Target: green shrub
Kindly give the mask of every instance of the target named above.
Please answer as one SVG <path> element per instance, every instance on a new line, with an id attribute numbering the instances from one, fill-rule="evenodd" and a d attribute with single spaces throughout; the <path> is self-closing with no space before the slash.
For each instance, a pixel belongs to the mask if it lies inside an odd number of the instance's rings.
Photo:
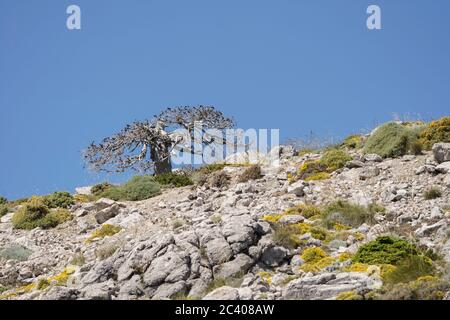
<path id="1" fill-rule="evenodd" d="M 439 120 L 429 123 L 427 127 L 420 133 L 420 138 L 423 143 L 424 147 L 428 150 L 436 143 L 441 142 L 450 142 L 450 117 L 444 117 Z"/>
<path id="2" fill-rule="evenodd" d="M 424 148 L 423 144 L 420 140 L 416 140 L 416 141 L 411 142 L 410 148 L 410 152 L 414 155 L 421 155 Z"/>
<path id="3" fill-rule="evenodd" d="M 73 219 L 73 217 L 70 212 L 65 209 L 60 208 L 50 212 L 41 219 L 40 219 L 39 223 L 39 227 L 43 229 L 48 229 L 56 227 L 56 226 L 65 222 Z"/>
<path id="4" fill-rule="evenodd" d="M 106 246 L 96 249 L 95 254 L 98 259 L 103 260 L 107 259 L 108 258 L 114 254 L 119 248 L 119 246 L 117 245 L 106 245 Z"/>
<path id="5" fill-rule="evenodd" d="M 280 225 L 276 225 L 272 234 L 272 238 L 274 242 L 276 245 L 288 248 L 296 248 L 301 245 L 301 241 L 298 238 L 298 231 L 295 227 L 291 226 Z"/>
<path id="6" fill-rule="evenodd" d="M 48 287 L 50 286 L 50 282 L 46 279 L 45 278 L 41 278 L 40 280 L 39 278 L 36 289 L 39 290 L 44 290 Z"/>
<path id="7" fill-rule="evenodd" d="M 442 300 L 447 292 L 450 290 L 450 281 L 440 279 L 430 276 L 425 276 L 408 283 L 401 283 L 386 286 L 381 290 L 373 295 L 373 299 L 384 300 Z"/>
<path id="8" fill-rule="evenodd" d="M 390 122 L 380 126 L 367 140 L 364 147 L 364 151 L 367 153 L 374 153 L 379 155 L 384 158 L 389 157 L 398 157 L 406 154 L 412 151 L 413 145 L 418 140 L 419 129 L 415 128 L 411 128 L 394 122 Z"/>
<path id="9" fill-rule="evenodd" d="M 186 175 L 172 172 L 168 173 L 164 173 L 160 174 L 154 176 L 155 181 L 160 184 L 163 185 L 167 185 L 175 187 L 181 187 L 188 186 L 193 184 L 193 181 L 187 176 Z"/>
<path id="10" fill-rule="evenodd" d="M 302 252 L 301 257 L 306 263 L 317 262 L 326 257 L 328 257 L 328 255 L 322 248 L 318 247 L 311 247 L 306 249 Z"/>
<path id="11" fill-rule="evenodd" d="M 416 246 L 404 240 L 389 236 L 381 236 L 374 240 L 362 245 L 352 259 L 353 262 L 358 262 L 368 264 L 385 264 L 398 265 L 406 259 L 412 256 L 419 256 L 420 252 Z"/>
<path id="12" fill-rule="evenodd" d="M 142 176 L 136 176 L 126 183 L 120 186 L 113 186 L 105 190 L 101 195 L 102 197 L 109 198 L 116 201 L 122 201 L 120 200 L 131 201 L 138 201 L 148 199 L 155 196 L 160 194 L 161 189 L 159 184 L 155 181 L 153 177 L 148 175 Z"/>
<path id="13" fill-rule="evenodd" d="M 78 253 L 73 256 L 70 262 L 71 265 L 82 266 L 86 263 L 86 260 L 83 254 L 82 253 Z"/>
<path id="14" fill-rule="evenodd" d="M 304 163 L 303 163 L 293 180 L 293 181 L 298 180 L 305 180 L 309 178 L 310 176 L 314 176 L 323 172 L 327 172 L 327 167 L 319 160 L 311 160 Z"/>
<path id="15" fill-rule="evenodd" d="M 249 167 L 240 175 L 240 176 L 238 180 L 240 182 L 246 182 L 252 180 L 260 179 L 262 176 L 261 171 L 261 167 L 258 165 L 253 165 Z"/>
<path id="16" fill-rule="evenodd" d="M 33 197 L 19 209 L 15 212 L 12 218 L 12 223 L 14 228 L 18 229 L 22 229 L 29 230 L 39 227 L 46 229 L 53 228 L 59 224 L 72 219 L 72 215 L 66 210 L 61 208 L 51 211 L 44 203 L 43 199 L 39 197 Z"/>
<path id="17" fill-rule="evenodd" d="M 374 204 L 367 206 L 368 207 L 350 203 L 347 201 L 339 200 L 327 206 L 326 206 L 323 212 L 322 217 L 323 224 L 328 228 L 334 228 L 338 224 L 354 227 L 357 227 L 364 223 L 373 224 L 375 214 L 384 212 L 384 208 L 378 205 Z"/>
<path id="18" fill-rule="evenodd" d="M 8 202 L 7 198 L 6 198 L 2 196 L 0 196 L 0 205 L 3 205 L 8 203 Z"/>
<path id="19" fill-rule="evenodd" d="M 211 187 L 217 188 L 221 188 L 229 185 L 230 179 L 230 178 L 226 173 L 222 171 L 217 171 L 219 172 L 214 172 L 208 179 L 208 185 Z"/>
<path id="20" fill-rule="evenodd" d="M 12 218 L 12 223 L 15 229 L 23 229 L 30 230 L 40 226 L 41 221 L 50 211 L 48 207 L 44 204 L 42 198 L 38 197 L 33 197 L 19 209 L 15 212 Z"/>
<path id="21" fill-rule="evenodd" d="M 75 201 L 71 194 L 67 192 L 54 192 L 53 194 L 49 195 L 43 197 L 43 203 L 49 208 L 62 208 L 66 209 L 70 207 L 71 205 L 75 204 Z"/>
<path id="22" fill-rule="evenodd" d="M 432 187 L 424 191 L 424 193 L 423 196 L 425 200 L 430 200 L 438 198 L 442 196 L 442 192 L 439 188 L 435 187 Z"/>
<path id="23" fill-rule="evenodd" d="M 107 190 L 112 187 L 114 186 L 107 182 L 104 182 L 93 186 L 91 189 L 91 193 L 98 196 L 100 195 Z"/>
<path id="24" fill-rule="evenodd" d="M 0 257 L 9 260 L 26 261 L 30 257 L 33 252 L 27 248 L 24 247 L 19 245 L 13 245 L 11 246 L 6 248 L 0 251 Z"/>
<path id="25" fill-rule="evenodd" d="M 117 226 L 109 224 L 105 224 L 100 227 L 100 228 L 96 230 L 87 238 L 86 242 L 89 243 L 93 241 L 93 240 L 100 239 L 106 237 L 112 236 L 116 234 L 122 230 L 121 226 Z"/>
<path id="26" fill-rule="evenodd" d="M 434 268 L 431 260 L 423 256 L 413 255 L 402 260 L 395 269 L 387 273 L 384 279 L 388 283 L 392 283 L 392 284 L 412 281 L 424 276 L 431 275 L 434 273 Z"/>
<path id="27" fill-rule="evenodd" d="M 305 205 L 302 204 L 295 206 L 288 209 L 283 213 L 286 215 L 301 215 L 308 219 L 314 216 L 317 216 L 322 214 L 321 210 L 316 206 L 312 205 Z"/>
<path id="28" fill-rule="evenodd" d="M 204 174 L 210 174 L 214 172 L 219 171 L 225 168 L 227 165 L 223 163 L 216 163 L 214 164 L 210 164 L 203 166 L 202 167 L 198 169 L 198 171 Z"/>
<path id="29" fill-rule="evenodd" d="M 338 149 L 332 149 L 325 152 L 320 161 L 327 169 L 328 172 L 331 172 L 341 168 L 345 166 L 346 163 L 353 159 L 344 150 Z"/>
<path id="30" fill-rule="evenodd" d="M 340 146 L 343 147 L 345 147 L 351 149 L 358 149 L 362 148 L 363 144 L 363 137 L 360 135 L 351 135 L 344 139 Z"/>
<path id="31" fill-rule="evenodd" d="M 310 160 L 303 163 L 298 172 L 294 176 L 289 179 L 291 183 L 300 179 L 307 181 L 330 179 L 330 173 L 334 171 L 343 167 L 346 163 L 352 159 L 346 151 L 332 147 L 334 148 L 328 148 L 320 160 Z"/>
<path id="32" fill-rule="evenodd" d="M 9 211 L 9 207 L 7 205 L 3 204 L 1 204 L 0 207 L 0 218 L 7 214 Z"/>

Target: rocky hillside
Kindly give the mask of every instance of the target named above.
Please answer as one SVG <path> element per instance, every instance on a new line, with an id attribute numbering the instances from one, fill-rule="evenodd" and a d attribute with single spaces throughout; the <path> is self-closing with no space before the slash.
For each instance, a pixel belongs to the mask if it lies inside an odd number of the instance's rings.
<path id="1" fill-rule="evenodd" d="M 176 188 L 166 188 L 158 195 L 144 201 L 116 201 L 105 198 L 74 197 L 78 201 L 69 207 L 72 218 L 52 228 L 14 228 L 13 217 L 24 204 L 19 204 L 0 219 L 0 299 L 321 299 L 450 299 L 449 273 L 450 253 L 450 143 L 440 143 L 422 154 L 385 157 L 365 152 L 357 146 L 347 146 L 337 151 L 297 152 L 293 147 L 282 147 L 272 151 L 281 154 L 281 166 L 261 165 L 256 176 L 245 177 L 250 171 L 248 165 L 229 165 L 216 171 L 201 184 Z"/>

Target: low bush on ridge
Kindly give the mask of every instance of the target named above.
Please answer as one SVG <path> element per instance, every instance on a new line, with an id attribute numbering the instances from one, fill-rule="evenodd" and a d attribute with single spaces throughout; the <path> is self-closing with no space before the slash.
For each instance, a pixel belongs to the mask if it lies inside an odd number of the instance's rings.
<path id="1" fill-rule="evenodd" d="M 379 213 L 383 213 L 385 209 L 379 205 L 375 204 L 371 204 L 368 206 L 363 206 L 351 203 L 347 201 L 339 200 L 335 202 L 330 204 L 324 208 L 322 215 L 322 221 L 324 225 L 328 228 L 334 228 L 338 225 L 341 225 L 353 227 L 357 227 L 364 223 L 372 224 L 374 222 L 374 218 L 375 214 Z"/>
<path id="2" fill-rule="evenodd" d="M 155 196 L 160 194 L 161 190 L 160 184 L 155 181 L 154 177 L 147 175 L 142 176 L 136 176 L 132 178 L 124 184 L 119 186 L 112 186 L 106 189 L 106 190 L 99 194 L 99 196 L 111 199 L 117 201 L 138 201 L 148 199 Z"/>
<path id="3" fill-rule="evenodd" d="M 394 122 L 389 122 L 378 127 L 374 133 L 372 133 L 365 143 L 363 152 L 377 154 L 384 158 L 391 157 L 393 158 L 402 156 L 408 153 L 418 153 L 421 148 L 417 145 L 421 127 L 410 127 Z"/>
<path id="4" fill-rule="evenodd" d="M 12 218 L 13 228 L 29 230 L 39 227 L 46 229 L 52 228 L 73 218 L 73 217 L 67 210 L 60 208 L 54 210 L 50 210 L 41 197 L 33 197 L 15 212 Z"/>
<path id="5" fill-rule="evenodd" d="M 164 173 L 160 174 L 154 176 L 155 181 L 161 185 L 171 186 L 176 187 L 181 187 L 188 186 L 193 184 L 193 181 L 186 175 L 178 173 L 172 172 L 168 173 Z"/>

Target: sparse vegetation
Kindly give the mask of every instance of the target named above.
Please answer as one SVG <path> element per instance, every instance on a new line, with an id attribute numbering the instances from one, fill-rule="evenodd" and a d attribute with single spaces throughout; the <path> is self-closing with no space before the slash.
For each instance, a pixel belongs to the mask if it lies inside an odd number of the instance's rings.
<path id="1" fill-rule="evenodd" d="M 320 216 L 322 213 L 319 207 L 312 205 L 305 205 L 301 204 L 290 208 L 285 211 L 283 215 L 301 215 L 308 219 L 315 216 Z"/>
<path id="2" fill-rule="evenodd" d="M 40 220 L 39 225 L 42 229 L 48 229 L 53 228 L 67 221 L 69 221 L 73 219 L 73 217 L 71 213 L 65 209 L 59 208 L 51 211 Z"/>
<path id="3" fill-rule="evenodd" d="M 363 144 L 363 137 L 360 135 L 351 135 L 344 139 L 340 146 L 343 147 L 350 149 L 358 149 L 362 148 Z"/>
<path id="4" fill-rule="evenodd" d="M 209 177 L 207 184 L 211 187 L 216 188 L 220 188 L 228 186 L 230 181 L 230 177 L 224 172 L 223 171 L 219 171 L 214 173 Z"/>
<path id="5" fill-rule="evenodd" d="M 119 246 L 117 245 L 106 245 L 97 249 L 96 249 L 95 253 L 97 258 L 101 260 L 104 260 L 108 258 L 114 254 L 119 248 Z"/>
<path id="6" fill-rule="evenodd" d="M 29 230 L 39 227 L 46 229 L 53 228 L 64 222 L 72 219 L 72 215 L 67 210 L 59 208 L 60 209 L 51 210 L 45 205 L 43 199 L 40 197 L 33 197 L 20 208 L 20 209 L 15 212 L 12 219 L 13 228 Z"/>
<path id="7" fill-rule="evenodd" d="M 423 129 L 420 135 L 420 139 L 423 144 L 424 148 L 428 150 L 436 143 L 441 142 L 450 142 L 450 117 L 445 117 L 438 120 L 432 122 L 428 124 L 424 130 Z"/>
<path id="8" fill-rule="evenodd" d="M 122 201 L 120 200 L 131 201 L 138 201 L 148 199 L 157 195 L 160 194 L 161 189 L 159 184 L 155 181 L 153 177 L 149 175 L 142 176 L 136 176 L 124 184 L 120 186 L 113 186 L 108 188 L 99 195 L 102 197 L 109 198 L 116 201 Z"/>
<path id="9" fill-rule="evenodd" d="M 187 223 L 183 220 L 181 219 L 177 219 L 172 222 L 172 228 L 175 230 L 181 227 Z"/>
<path id="10" fill-rule="evenodd" d="M 181 187 L 188 186 L 193 184 L 193 181 L 187 176 L 183 174 L 172 172 L 168 173 L 164 173 L 160 174 L 154 176 L 155 181 L 160 184 L 162 185 L 176 187 Z"/>
<path id="11" fill-rule="evenodd" d="M 109 224 L 105 224 L 100 227 L 100 228 L 96 230 L 87 238 L 86 242 L 89 243 L 97 239 L 100 239 L 105 237 L 112 236 L 116 234 L 122 230 L 121 226 L 117 226 Z"/>
<path id="12" fill-rule="evenodd" d="M 0 207 L 0 218 L 7 214 L 9 211 L 9 206 L 5 204 L 1 204 Z"/>
<path id="13" fill-rule="evenodd" d="M 393 284 L 400 283 L 404 283 L 415 280 L 421 277 L 426 276 L 432 275 L 435 271 L 431 260 L 425 257 L 416 255 L 412 255 L 404 259 L 391 271 L 386 274 L 384 278 L 385 282 Z"/>
<path id="14" fill-rule="evenodd" d="M 301 257 L 305 262 L 305 264 L 301 266 L 301 270 L 308 272 L 318 272 L 323 269 L 331 265 L 335 260 L 335 259 L 329 256 L 322 248 L 318 247 L 311 247 L 306 249 L 302 252 Z"/>
<path id="15" fill-rule="evenodd" d="M 40 280 L 39 278 L 36 288 L 38 290 L 44 290 L 48 287 L 50 286 L 50 282 L 46 279 L 45 278 L 41 278 Z"/>
<path id="16" fill-rule="evenodd" d="M 210 217 L 211 221 L 216 224 L 219 224 L 222 220 L 222 219 L 220 215 L 214 215 Z"/>
<path id="17" fill-rule="evenodd" d="M 98 196 L 100 195 L 110 188 L 114 186 L 107 182 L 104 182 L 93 186 L 91 189 L 91 193 L 94 195 Z"/>
<path id="18" fill-rule="evenodd" d="M 81 253 L 76 253 L 72 258 L 70 262 L 70 264 L 77 266 L 82 266 L 84 265 L 86 261 L 84 255 Z"/>
<path id="19" fill-rule="evenodd" d="M 253 165 L 245 169 L 245 170 L 240 176 L 238 180 L 240 182 L 246 182 L 252 180 L 260 179 L 262 175 L 261 174 L 261 167 L 258 165 Z"/>
<path id="20" fill-rule="evenodd" d="M 372 153 L 377 154 L 384 158 L 391 157 L 398 157 L 409 153 L 413 153 L 417 152 L 417 145 L 415 145 L 418 139 L 420 127 L 412 127 L 406 126 L 393 122 L 389 122 L 377 128 L 375 132 L 368 138 L 363 149 L 367 153 Z"/>
<path id="21" fill-rule="evenodd" d="M 2 196 L 0 196 L 0 205 L 4 205 L 8 203 L 8 202 L 7 198 L 6 198 Z"/>
<path id="22" fill-rule="evenodd" d="M 327 151 L 326 151 L 319 162 L 326 167 L 327 172 L 331 172 L 341 168 L 345 166 L 345 164 L 353 158 L 349 156 L 348 153 L 341 149 L 331 149 Z"/>
<path id="23" fill-rule="evenodd" d="M 43 204 L 47 206 L 47 207 L 51 209 L 54 208 L 62 208 L 66 209 L 70 207 L 71 205 L 75 204 L 75 202 L 71 194 L 67 192 L 54 192 L 53 194 L 42 197 Z"/>
<path id="24" fill-rule="evenodd" d="M 357 227 L 364 223 L 368 223 L 370 224 L 374 222 L 374 217 L 376 213 L 382 213 L 386 210 L 384 208 L 376 204 L 372 204 L 366 207 L 350 203 L 342 200 L 339 200 L 325 207 L 322 217 L 323 224 L 328 228 L 334 228 L 337 226 L 342 225 L 346 226 Z"/>
<path id="25" fill-rule="evenodd" d="M 363 296 L 362 296 L 358 294 L 354 291 L 346 291 L 348 292 L 343 292 L 339 294 L 336 298 L 336 300 L 362 300 L 364 299 Z"/>
<path id="26" fill-rule="evenodd" d="M 0 257 L 9 260 L 26 261 L 30 257 L 33 252 L 27 248 L 24 247 L 20 245 L 12 245 L 8 247 L 7 247 L 0 251 Z"/>
<path id="27" fill-rule="evenodd" d="M 293 226 L 286 226 L 276 225 L 274 229 L 274 231 L 272 235 L 272 238 L 275 244 L 281 246 L 289 248 L 295 248 L 301 245 L 303 243 L 299 240 L 298 236 L 299 232 L 298 229 Z"/>
<path id="28" fill-rule="evenodd" d="M 434 199 L 439 198 L 442 196 L 442 192 L 439 188 L 435 187 L 428 188 L 430 189 L 425 190 L 423 196 L 425 200 L 430 200 Z"/>
<path id="29" fill-rule="evenodd" d="M 329 179 L 332 172 L 344 167 L 345 164 L 352 159 L 345 150 L 340 149 L 332 147 L 329 147 L 325 152 L 320 160 L 309 160 L 303 163 L 298 172 L 293 176 L 289 178 L 290 182 L 301 180 L 309 181 Z"/>
<path id="30" fill-rule="evenodd" d="M 424 276 L 408 283 L 400 283 L 386 286 L 382 289 L 374 293 L 370 294 L 370 298 L 375 300 L 442 300 L 447 292 L 450 290 L 450 283 L 448 280 L 444 280 L 431 276 Z"/>

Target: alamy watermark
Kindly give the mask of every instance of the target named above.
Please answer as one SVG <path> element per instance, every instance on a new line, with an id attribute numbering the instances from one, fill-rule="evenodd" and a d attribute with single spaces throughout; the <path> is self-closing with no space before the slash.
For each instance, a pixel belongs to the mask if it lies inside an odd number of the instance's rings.
<path id="1" fill-rule="evenodd" d="M 248 129 L 203 129 L 203 122 L 195 122 L 193 130 L 181 129 L 174 130 L 171 134 L 177 141 L 171 153 L 172 162 L 176 165 L 197 165 L 218 163 L 252 163 L 269 164 L 275 166 L 279 165 L 279 160 L 280 156 L 279 149 L 280 129 L 256 129 L 252 128 Z"/>
<path id="2" fill-rule="evenodd" d="M 66 21 L 66 25 L 69 30 L 81 30 L 81 8 L 77 5 L 69 5 L 66 10 L 66 13 L 70 16 L 68 16 Z M 366 13 L 370 15 L 366 21 L 366 25 L 369 30 L 381 30 L 381 10 L 380 6 L 376 5 L 369 5 L 366 11 Z"/>

